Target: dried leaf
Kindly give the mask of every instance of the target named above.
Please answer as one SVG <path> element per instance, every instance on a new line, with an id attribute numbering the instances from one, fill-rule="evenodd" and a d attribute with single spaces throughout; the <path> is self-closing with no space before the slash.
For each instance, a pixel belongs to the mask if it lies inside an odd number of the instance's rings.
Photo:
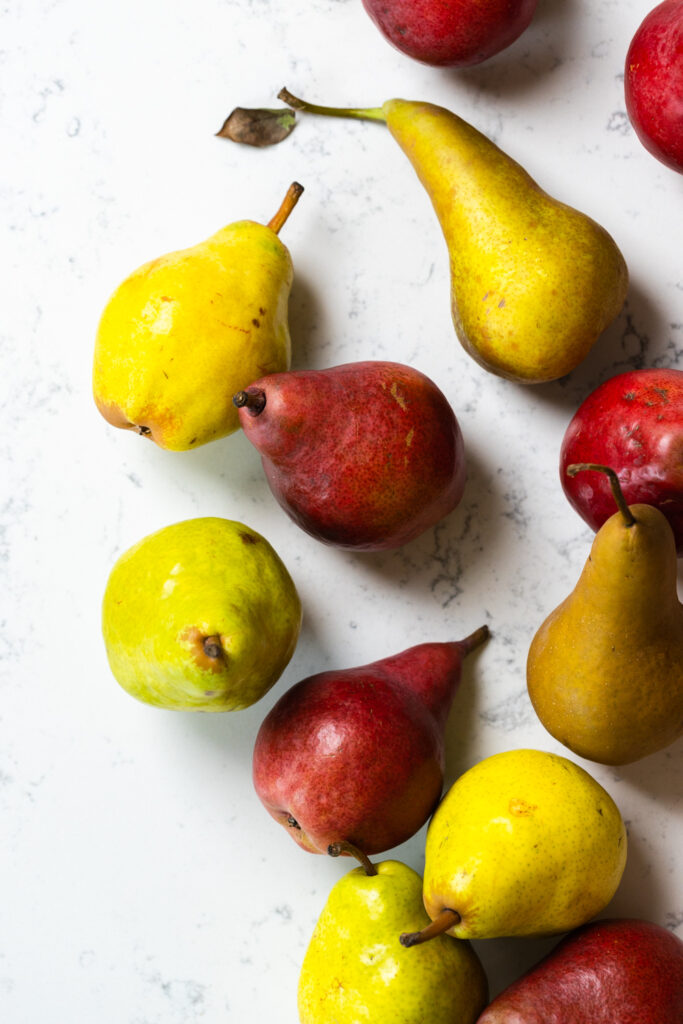
<path id="1" fill-rule="evenodd" d="M 216 135 L 239 143 L 257 147 L 267 147 L 278 143 L 287 137 L 295 127 L 295 113 L 290 109 L 250 109 L 237 107 L 230 114 Z"/>

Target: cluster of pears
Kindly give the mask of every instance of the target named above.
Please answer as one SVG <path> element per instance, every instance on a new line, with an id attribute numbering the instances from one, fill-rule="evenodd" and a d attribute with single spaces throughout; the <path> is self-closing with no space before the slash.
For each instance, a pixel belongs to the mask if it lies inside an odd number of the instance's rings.
<path id="1" fill-rule="evenodd" d="M 468 940 L 564 933 L 584 925 L 610 902 L 623 874 L 627 845 L 624 821 L 610 796 L 586 770 L 558 754 L 526 749 L 498 753 L 469 768 L 443 796 L 445 728 L 467 655 L 487 640 L 487 626 L 456 642 L 422 644 L 362 667 L 324 672 L 300 681 L 282 696 L 261 723 L 253 753 L 254 788 L 266 809 L 305 851 L 360 860 L 332 889 L 303 961 L 298 995 L 301 1024 L 355 1024 L 367 1020 L 412 1024 L 425 1019 L 475 1024 L 488 1001 L 487 978 Z M 303 189 L 295 182 L 268 225 L 239 220 L 198 245 L 146 264 L 124 281 L 106 306 L 97 335 L 93 375 L 96 405 L 109 422 L 181 452 L 242 429 L 260 454 L 267 482 L 280 505 L 300 528 L 324 543 L 360 551 L 399 547 L 456 509 L 465 488 L 465 447 L 456 415 L 437 385 L 414 367 L 371 360 L 320 370 L 292 370 L 287 311 L 293 262 L 279 235 Z M 282 92 L 295 109 L 383 121 L 411 160 L 432 201 L 449 247 L 454 330 L 466 351 L 488 371 L 520 382 L 537 383 L 565 375 L 583 359 L 623 305 L 629 275 L 614 240 L 590 218 L 548 196 L 515 161 L 455 114 L 431 104 L 391 99 L 380 108 L 334 109 L 308 104 Z M 203 711 L 237 710 L 256 702 L 279 678 L 295 652 L 303 613 L 294 581 L 268 540 L 246 525 L 226 519 L 203 518 L 173 524 L 145 538 L 124 554 L 112 569 L 103 600 L 103 632 L 112 673 L 130 694 L 154 706 Z M 683 609 L 676 594 L 676 546 L 666 518 L 650 505 L 628 506 L 612 473 L 617 513 L 600 529 L 577 589 L 541 626 L 528 652 L 528 692 L 540 719 L 554 737 L 583 758 L 609 764 L 627 764 L 669 744 L 683 731 Z M 414 835 L 428 821 L 424 878 L 397 860 L 369 861 Z M 576 465 L 571 472 L 609 471 L 609 467 Z"/>

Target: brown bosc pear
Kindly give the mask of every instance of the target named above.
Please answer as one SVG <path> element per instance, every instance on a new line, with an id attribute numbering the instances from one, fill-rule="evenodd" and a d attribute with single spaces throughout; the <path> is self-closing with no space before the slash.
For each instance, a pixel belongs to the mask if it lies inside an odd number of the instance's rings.
<path id="1" fill-rule="evenodd" d="M 111 425 L 133 431 L 172 451 L 189 450 L 238 430 L 239 420 L 231 395 L 260 375 L 287 370 L 292 357 L 288 321 L 288 300 L 293 277 L 292 256 L 277 235 L 304 190 L 296 181 L 290 186 L 277 212 L 266 225 L 250 220 L 235 221 L 194 246 L 166 254 L 139 267 L 120 284 L 107 303 L 98 326 L 93 363 L 93 396 L 100 413 Z"/>
<path id="2" fill-rule="evenodd" d="M 474 127 L 449 110 L 429 103 L 392 99 L 379 108 L 331 108 L 303 102 L 283 88 L 279 97 L 296 109 L 316 113 L 384 122 L 412 163 L 433 204 L 449 249 L 451 278 L 451 310 L 456 333 L 465 350 L 487 370 L 521 383 L 539 383 L 563 377 L 580 363 L 623 306 L 628 286 L 628 272 L 623 256 L 609 233 L 588 216 L 546 194 L 521 166 Z"/>
<path id="3" fill-rule="evenodd" d="M 675 541 L 669 523 L 656 507 L 644 504 L 626 505 L 616 474 L 607 467 L 578 463 L 567 472 L 607 472 L 619 510 L 598 531 L 585 566 L 573 592 L 550 614 L 534 636 L 527 660 L 527 682 L 530 699 L 544 727 L 559 741 L 580 756 L 599 763 L 615 765 L 631 763 L 668 746 L 683 733 L 683 608 L 677 596 L 677 559 Z"/>

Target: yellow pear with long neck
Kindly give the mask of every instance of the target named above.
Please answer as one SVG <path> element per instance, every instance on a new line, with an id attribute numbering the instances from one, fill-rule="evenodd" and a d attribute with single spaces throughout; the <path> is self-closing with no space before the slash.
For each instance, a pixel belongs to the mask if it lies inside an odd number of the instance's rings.
<path id="1" fill-rule="evenodd" d="M 332 108 L 306 103 L 284 89 L 279 96 L 298 110 L 384 122 L 413 165 L 432 202 L 448 246 L 450 258 L 452 315 L 456 333 L 467 352 L 487 370 L 522 383 L 538 383 L 562 377 L 576 367 L 622 308 L 628 287 L 628 272 L 622 255 L 609 233 L 589 217 L 547 195 L 517 162 L 496 146 L 490 139 L 451 111 L 429 103 L 390 99 L 380 108 Z"/>
<path id="2" fill-rule="evenodd" d="M 614 766 L 634 762 L 671 744 L 683 733 L 683 608 L 677 596 L 677 557 L 673 531 L 660 510 L 645 504 L 626 505 L 617 478 L 608 468 L 582 463 L 569 468 L 572 474 L 579 471 L 608 472 L 619 510 L 598 531 L 585 566 L 573 592 L 546 619 L 532 641 L 527 662 L 527 682 L 530 699 L 543 725 L 558 740 L 581 757 Z"/>
<path id="3" fill-rule="evenodd" d="M 188 450 L 238 430 L 239 417 L 231 399 L 234 393 L 263 375 L 287 370 L 290 365 L 291 347 L 288 323 L 288 299 L 293 277 L 292 259 L 277 235 L 304 189 L 294 182 L 274 217 L 265 225 L 246 219 L 228 225 L 197 245 L 165 255 L 140 267 L 123 281 L 105 307 L 97 331 L 93 370 L 93 394 L 98 409 L 111 425 L 138 432 L 168 450 Z"/>

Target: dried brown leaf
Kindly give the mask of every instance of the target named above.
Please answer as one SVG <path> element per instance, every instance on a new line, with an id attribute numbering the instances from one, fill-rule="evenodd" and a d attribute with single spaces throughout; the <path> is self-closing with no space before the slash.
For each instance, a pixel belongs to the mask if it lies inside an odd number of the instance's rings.
<path id="1" fill-rule="evenodd" d="M 287 137 L 295 127 L 295 113 L 290 109 L 267 109 L 263 108 L 251 109 L 237 107 L 230 114 L 216 135 L 239 143 L 262 148 L 277 144 Z"/>

